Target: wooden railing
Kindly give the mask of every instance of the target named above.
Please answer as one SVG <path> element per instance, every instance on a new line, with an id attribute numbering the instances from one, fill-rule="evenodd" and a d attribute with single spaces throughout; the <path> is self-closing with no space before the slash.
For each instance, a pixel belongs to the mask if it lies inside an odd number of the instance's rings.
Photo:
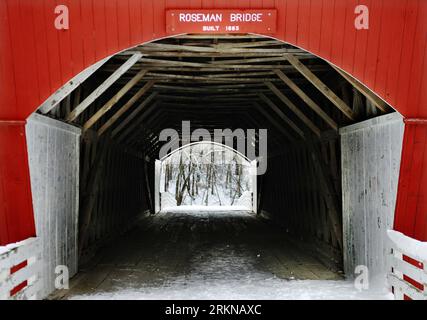
<path id="1" fill-rule="evenodd" d="M 406 236 L 399 232 L 389 230 L 388 235 L 390 240 L 391 248 L 389 254 L 389 271 L 387 277 L 389 285 L 394 295 L 396 300 L 427 300 L 427 242 L 421 242 Z"/>
<path id="2" fill-rule="evenodd" d="M 11 244 L 0 248 L 0 300 L 10 300 L 37 299 L 41 286 L 40 276 L 41 260 L 41 253 L 39 239 L 35 238 L 30 238 L 15 244 Z"/>

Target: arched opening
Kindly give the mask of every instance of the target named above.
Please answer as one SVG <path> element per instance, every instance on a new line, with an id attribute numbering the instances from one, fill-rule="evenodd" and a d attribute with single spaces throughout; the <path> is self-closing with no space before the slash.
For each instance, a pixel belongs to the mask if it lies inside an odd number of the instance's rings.
<path id="1" fill-rule="evenodd" d="M 233 210 L 256 211 L 256 175 L 256 161 L 252 164 L 249 159 L 238 151 L 221 143 L 203 141 L 188 144 L 171 152 L 160 159 L 158 163 L 159 171 L 155 173 L 159 186 L 159 190 L 155 190 L 155 212 L 183 210 L 215 210 L 228 211 Z"/>
<path id="2" fill-rule="evenodd" d="M 271 275 L 283 280 L 343 280 L 343 267 L 348 276 L 353 276 L 355 264 L 365 264 L 381 273 L 384 267 L 385 254 L 378 261 L 372 258 L 386 249 L 383 241 L 374 248 L 366 248 L 366 238 L 379 239 L 392 224 L 399 147 L 386 136 L 401 124 L 391 108 L 358 81 L 310 53 L 285 43 L 264 36 L 245 35 L 185 35 L 159 40 L 124 51 L 97 65 L 56 104 L 43 105 L 34 121 L 56 121 L 57 134 L 50 128 L 44 133 L 46 149 L 35 148 L 40 128 L 35 123 L 33 136 L 29 136 L 31 174 L 33 178 L 40 169 L 36 163 L 43 163 L 51 155 L 49 147 L 54 147 L 58 156 L 70 156 L 72 152 L 63 146 L 64 132 L 70 126 L 81 128 L 81 141 L 71 136 L 75 149 L 73 164 L 79 161 L 79 175 L 71 164 L 55 173 L 53 181 L 71 182 L 70 175 L 79 180 L 79 191 L 66 185 L 60 191 L 64 198 L 80 196 L 71 209 L 66 229 L 74 223 L 79 250 L 64 252 L 75 264 L 79 254 L 82 271 L 89 261 L 98 261 L 79 275 L 85 280 L 97 282 L 90 290 L 78 285 L 67 296 L 113 291 L 122 284 L 134 288 L 161 281 L 192 275 L 193 266 L 199 271 L 196 276 L 216 277 L 219 273 L 205 271 L 223 258 L 233 266 L 233 256 L 238 266 L 220 279 L 225 283 L 232 279 L 239 283 L 239 274 L 259 280 L 260 285 Z M 168 172 L 167 165 L 185 163 L 181 155 L 193 160 L 192 147 L 207 145 L 202 143 L 185 145 L 184 122 L 191 123 L 190 136 L 196 129 L 212 139 L 216 129 L 229 129 L 230 134 L 219 141 L 223 153 L 230 150 L 222 146 L 231 136 L 231 149 L 239 149 L 235 133 L 242 130 L 245 147 L 253 146 L 253 155 L 237 155 L 248 171 L 252 161 L 263 162 L 265 171 L 254 180 L 246 179 L 247 187 L 235 190 L 225 184 L 221 192 L 204 184 L 205 191 L 217 197 L 226 190 L 232 190 L 230 199 L 240 201 L 258 215 L 224 210 L 218 214 L 192 215 L 158 213 L 169 189 L 168 181 L 179 187 L 172 197 L 180 205 L 189 201 L 209 202 L 212 197 L 184 198 L 184 193 L 193 195 L 188 182 L 204 181 Z M 179 150 L 163 158 L 159 156 L 163 147 L 174 140 L 159 139 L 165 129 L 177 132 Z M 35 207 L 39 234 L 44 222 L 43 215 L 65 210 L 55 201 L 51 212 Z M 113 277 L 124 264 L 140 279 L 126 281 L 129 274 Z M 109 275 L 99 283 L 95 276 L 106 264 Z M 349 282 L 340 282 L 348 293 L 353 290 Z M 45 191 L 33 190 L 35 200 Z M 392 167 L 382 167 L 386 161 L 395 161 Z M 188 179 L 186 184 L 177 183 L 178 177 Z M 185 168 L 193 174 L 191 162 Z M 267 129 L 267 140 L 261 133 Z M 51 234 L 52 230 L 47 228 L 42 231 Z M 118 239 L 116 244 L 105 240 Z M 130 232 L 118 238 L 126 229 Z M 47 171 L 39 179 L 46 179 Z M 179 257 L 172 252 L 183 252 Z M 377 153 L 376 145 L 382 146 Z M 359 171 L 363 178 L 357 179 Z"/>

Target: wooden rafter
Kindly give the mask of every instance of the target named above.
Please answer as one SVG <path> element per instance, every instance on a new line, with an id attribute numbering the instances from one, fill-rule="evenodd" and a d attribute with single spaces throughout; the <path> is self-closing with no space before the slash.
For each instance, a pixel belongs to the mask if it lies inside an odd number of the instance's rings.
<path id="1" fill-rule="evenodd" d="M 110 76 L 96 89 L 85 99 L 72 111 L 66 119 L 68 121 L 73 121 L 83 112 L 103 93 L 121 76 L 127 71 L 141 58 L 142 54 L 136 53 L 133 55 Z"/>
<path id="2" fill-rule="evenodd" d="M 84 124 L 83 129 L 85 131 L 92 127 L 95 123 L 113 107 L 124 95 L 142 79 L 147 72 L 147 70 L 141 70 L 124 86 L 120 90 L 102 107 Z"/>
<path id="3" fill-rule="evenodd" d="M 355 118 L 352 109 L 340 98 L 325 84 L 312 72 L 295 56 L 291 54 L 286 55 L 288 61 L 309 81 L 326 97 L 340 110 L 351 120 L 355 120 Z"/>
<path id="4" fill-rule="evenodd" d="M 324 111 L 320 107 L 317 103 L 312 100 L 300 87 L 282 72 L 279 70 L 275 70 L 275 72 L 280 79 L 300 97 L 310 108 L 326 122 L 329 126 L 335 130 L 338 130 L 338 126 L 336 122 Z"/>
<path id="5" fill-rule="evenodd" d="M 64 98 L 68 96 L 77 88 L 88 78 L 108 61 L 111 57 L 108 57 L 94 64 L 76 76 L 59 89 L 51 96 L 39 107 L 39 111 L 44 114 L 49 113 L 54 108 L 59 105 L 59 104 Z"/>
<path id="6" fill-rule="evenodd" d="M 362 94 L 377 107 L 380 111 L 385 112 L 387 111 L 387 106 L 385 102 L 360 82 L 358 80 L 344 72 L 338 68 L 332 65 L 331 66 L 344 78 L 355 88 Z"/>
<path id="7" fill-rule="evenodd" d="M 110 117 L 98 131 L 98 134 L 101 135 L 106 131 L 107 131 L 112 124 L 113 124 L 127 111 L 152 87 L 154 83 L 153 81 L 149 81 L 129 100 L 112 116 Z M 151 101 L 151 99 L 147 102 Z"/>
<path id="8" fill-rule="evenodd" d="M 284 121 L 300 136 L 304 139 L 304 132 L 290 119 L 281 111 L 279 107 L 275 105 L 273 101 L 270 100 L 265 94 L 261 93 L 257 94 L 261 99 L 263 101 Z"/>
<path id="9" fill-rule="evenodd" d="M 157 93 L 158 92 L 154 92 L 146 98 L 130 115 L 126 117 L 126 119 L 121 122 L 119 126 L 113 130 L 112 135 L 112 137 L 115 137 L 119 132 L 125 128 L 129 129 L 130 128 L 129 124 L 146 106 L 156 97 Z"/>
<path id="10" fill-rule="evenodd" d="M 306 116 L 300 111 L 298 107 L 297 107 L 272 83 L 270 82 L 266 82 L 265 84 L 290 110 L 306 125 L 318 136 L 320 137 L 321 133 L 321 130 Z"/>

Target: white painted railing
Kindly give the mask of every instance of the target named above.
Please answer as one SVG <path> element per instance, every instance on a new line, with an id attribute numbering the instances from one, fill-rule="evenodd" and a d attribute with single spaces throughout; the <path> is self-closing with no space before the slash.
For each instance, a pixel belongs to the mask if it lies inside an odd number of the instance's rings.
<path id="1" fill-rule="evenodd" d="M 16 300 L 37 299 L 41 286 L 40 276 L 41 260 L 41 255 L 40 242 L 38 238 L 30 238 L 20 242 L 0 247 L 0 300 Z"/>
<path id="2" fill-rule="evenodd" d="M 387 276 L 388 282 L 397 300 L 409 299 L 416 300 L 427 300 L 427 242 L 421 242 L 406 236 L 399 232 L 388 230 L 388 236 L 390 240 L 391 248 L 389 255 L 389 271 Z"/>

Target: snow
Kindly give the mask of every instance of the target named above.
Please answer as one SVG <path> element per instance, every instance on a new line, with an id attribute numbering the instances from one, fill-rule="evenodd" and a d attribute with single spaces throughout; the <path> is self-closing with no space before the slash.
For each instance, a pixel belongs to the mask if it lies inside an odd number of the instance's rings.
<path id="1" fill-rule="evenodd" d="M 189 213 L 198 212 L 225 212 L 223 213 L 228 216 L 230 215 L 226 212 L 232 211 L 247 212 L 249 207 L 245 206 L 241 206 L 237 205 L 231 206 L 209 205 L 210 206 L 200 205 L 183 205 L 179 206 L 169 207 L 162 208 L 162 212 L 174 213 L 175 212 L 191 212 Z"/>
<path id="2" fill-rule="evenodd" d="M 412 238 L 408 237 L 401 233 L 393 230 L 388 230 L 387 232 L 390 239 L 394 242 L 397 248 L 395 249 L 404 248 L 402 253 L 407 255 L 415 259 L 422 261 L 427 261 L 427 242 L 422 242 Z"/>
<path id="3" fill-rule="evenodd" d="M 239 300 L 292 300 L 300 300 L 304 299 L 313 300 L 378 300 L 393 299 L 393 295 L 387 290 L 383 283 L 379 285 L 371 285 L 371 289 L 366 291 L 358 291 L 351 280 L 305 280 L 281 279 L 269 273 L 257 270 L 255 266 L 263 253 L 259 253 L 249 257 L 236 251 L 229 245 L 223 247 L 219 246 L 201 255 L 193 256 L 192 261 L 193 269 L 186 274 L 168 278 L 160 283 L 137 283 L 137 278 L 130 277 L 125 281 L 121 278 L 116 280 L 117 285 L 103 292 L 97 292 L 90 294 L 72 296 L 68 299 L 79 300 L 185 300 L 191 299 L 220 300 L 234 299 Z"/>
<path id="4" fill-rule="evenodd" d="M 113 292 L 103 292 L 90 295 L 83 295 L 71 297 L 74 300 L 188 300 L 297 300 L 392 300 L 394 296 L 385 289 L 378 288 L 360 292 L 355 289 L 353 283 L 349 281 L 309 280 L 283 280 L 275 278 L 258 278 L 254 279 L 205 281 L 202 279 L 190 281 L 178 280 L 165 287 L 152 287 L 142 288 L 138 290 L 132 289 L 124 289 Z"/>
<path id="5" fill-rule="evenodd" d="M 2 255 L 16 249 L 17 248 L 29 244 L 34 241 L 35 238 L 30 238 L 14 243 L 11 243 L 5 246 L 0 246 L 0 255 Z"/>
<path id="6" fill-rule="evenodd" d="M 186 146 L 163 160 L 161 166 L 161 171 L 159 179 L 160 191 L 162 194 L 166 192 L 170 194 L 176 199 L 180 199 L 180 205 L 222 205 L 227 206 L 236 204 L 240 205 L 243 203 L 237 203 L 240 197 L 243 201 L 247 196 L 242 199 L 242 195 L 246 193 L 252 194 L 252 180 L 257 178 L 253 176 L 251 163 L 245 158 L 231 149 L 221 144 L 214 144 L 210 143 L 198 143 Z"/>

